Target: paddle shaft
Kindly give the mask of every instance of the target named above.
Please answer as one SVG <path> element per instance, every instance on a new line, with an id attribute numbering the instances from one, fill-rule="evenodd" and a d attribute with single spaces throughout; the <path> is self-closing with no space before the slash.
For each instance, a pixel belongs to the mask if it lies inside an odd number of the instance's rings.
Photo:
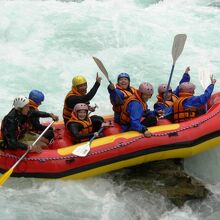
<path id="1" fill-rule="evenodd" d="M 101 133 L 99 132 L 103 132 L 101 131 L 105 128 L 103 127 L 102 127 L 96 132 L 99 134 Z M 89 140 L 90 144 L 96 137 L 95 135 Z"/>
<path id="2" fill-rule="evenodd" d="M 110 84 L 113 84 L 109 78 L 108 73 L 106 69 L 101 61 L 102 60 L 97 59 L 99 58 L 93 57 L 94 60 L 97 65 L 101 71 L 105 76 Z M 116 91 L 116 95 L 118 96 L 120 104 L 123 104 L 123 100 L 121 98 Z"/>
<path id="3" fill-rule="evenodd" d="M 28 149 L 26 151 L 13 166 L 6 172 L 0 177 L 0 186 L 1 186 L 6 182 L 13 172 L 14 168 L 22 161 L 29 152 L 31 149 L 31 147 L 28 147 Z M 45 133 L 51 126 L 54 122 L 53 120 L 47 127 L 34 142 L 31 146 L 34 146 Z"/>
<path id="4" fill-rule="evenodd" d="M 176 64 L 173 64 L 171 70 L 168 82 L 165 94 L 164 95 L 164 104 L 167 98 L 168 93 L 170 86 L 173 73 L 175 65 Z"/>
<path id="5" fill-rule="evenodd" d="M 174 69 L 176 61 L 181 54 L 183 50 L 186 40 L 187 36 L 184 34 L 179 34 L 174 37 L 174 39 L 172 49 L 172 53 L 173 63 L 170 74 L 167 87 L 164 95 L 164 99 L 163 103 L 165 103 L 167 98 L 168 93 L 171 81 Z"/>
<path id="6" fill-rule="evenodd" d="M 39 136 L 34 142 L 35 143 L 31 144 L 31 148 L 30 146 L 27 150 L 20 158 L 12 167 L 11 169 L 13 169 L 19 164 L 21 160 L 23 160 L 24 157 L 28 154 L 31 149 L 40 139 L 51 126 L 54 122 L 53 120 L 46 128 Z"/>

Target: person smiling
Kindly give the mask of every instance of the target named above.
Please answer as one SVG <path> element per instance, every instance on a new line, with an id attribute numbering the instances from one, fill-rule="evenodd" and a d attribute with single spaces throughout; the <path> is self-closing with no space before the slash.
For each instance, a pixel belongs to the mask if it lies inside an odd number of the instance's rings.
<path id="1" fill-rule="evenodd" d="M 87 141 L 93 137 L 94 136 L 99 137 L 99 133 L 97 132 L 101 127 L 103 124 L 104 120 L 101 116 L 99 121 L 95 120 L 94 121 L 94 117 L 89 117 L 88 115 L 88 111 L 89 109 L 87 104 L 83 103 L 79 103 L 77 104 L 76 104 L 71 115 L 71 117 L 69 121 L 67 122 L 66 126 L 70 133 L 73 141 L 73 143 L 75 143 Z"/>
<path id="2" fill-rule="evenodd" d="M 114 114 L 114 118 L 115 122 L 120 123 L 120 116 L 122 109 L 122 107 L 126 99 L 133 95 L 136 89 L 134 87 L 130 86 L 130 77 L 128 73 L 121 73 L 118 75 L 116 87 L 114 84 L 110 84 L 108 87 L 108 91 L 110 95 L 110 100 L 113 107 Z"/>

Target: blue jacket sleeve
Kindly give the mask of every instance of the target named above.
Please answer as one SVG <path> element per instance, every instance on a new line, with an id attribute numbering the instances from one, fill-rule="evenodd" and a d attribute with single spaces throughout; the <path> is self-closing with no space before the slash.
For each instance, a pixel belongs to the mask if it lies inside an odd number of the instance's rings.
<path id="1" fill-rule="evenodd" d="M 146 109 L 148 110 L 144 111 L 142 116 L 144 117 L 155 116 L 156 118 L 157 114 L 156 112 L 158 111 L 155 110 L 151 111 L 150 109 Z"/>
<path id="2" fill-rule="evenodd" d="M 135 101 L 133 101 L 128 104 L 127 111 L 129 112 L 130 116 L 130 130 L 134 130 L 136 131 L 143 132 L 144 129 L 145 131 L 145 125 L 144 127 L 141 123 L 141 119 L 143 114 L 143 110 L 142 106 L 139 102 Z"/>
<path id="3" fill-rule="evenodd" d="M 214 85 L 212 84 L 210 84 L 205 91 L 204 94 L 203 94 L 199 96 L 194 96 L 189 98 L 185 100 L 184 99 L 183 105 L 185 108 L 190 107 L 202 107 L 200 106 L 205 105 L 211 96 L 212 93 L 214 89 Z"/>
<path id="4" fill-rule="evenodd" d="M 191 81 L 190 80 L 190 75 L 188 73 L 184 73 L 181 80 L 180 80 L 179 84 L 176 88 L 174 92 L 175 95 L 179 96 L 179 85 L 182 83 Z"/>
<path id="5" fill-rule="evenodd" d="M 110 100 L 113 106 L 114 105 L 119 105 L 123 104 L 124 100 L 124 96 L 122 92 L 120 90 L 116 89 L 111 90 L 111 89 L 108 88 L 108 91 L 110 95 Z"/>
<path id="6" fill-rule="evenodd" d="M 160 102 L 156 103 L 154 105 L 154 111 L 157 112 L 161 110 L 164 110 L 167 106 L 164 104 Z"/>

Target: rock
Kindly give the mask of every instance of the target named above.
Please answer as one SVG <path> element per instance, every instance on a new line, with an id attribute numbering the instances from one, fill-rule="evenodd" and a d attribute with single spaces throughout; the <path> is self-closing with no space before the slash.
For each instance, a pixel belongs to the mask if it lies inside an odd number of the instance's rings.
<path id="1" fill-rule="evenodd" d="M 125 168 L 123 172 L 113 172 L 113 178 L 116 182 L 121 183 L 128 187 L 141 189 L 144 190 L 148 190 L 149 192 L 161 194 L 175 205 L 181 207 L 186 201 L 193 200 L 200 200 L 206 198 L 209 192 L 201 182 L 193 177 L 188 175 L 184 170 L 180 159 L 171 159 L 169 160 L 165 160 L 152 162 L 130 168 Z"/>

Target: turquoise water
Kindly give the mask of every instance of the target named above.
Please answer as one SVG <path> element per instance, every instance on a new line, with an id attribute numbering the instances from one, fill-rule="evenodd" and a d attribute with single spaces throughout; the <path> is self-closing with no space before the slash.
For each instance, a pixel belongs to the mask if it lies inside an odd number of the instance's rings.
<path id="1" fill-rule="evenodd" d="M 127 72 L 131 75 L 132 85 L 137 87 L 141 81 L 151 82 L 156 88 L 159 83 L 168 81 L 172 63 L 171 51 L 174 35 L 184 32 L 188 37 L 183 52 L 176 63 L 171 84 L 172 88 L 176 86 L 187 66 L 191 66 L 191 77 L 197 88 L 197 94 L 201 93 L 203 89 L 198 79 L 199 72 L 204 71 L 214 74 L 217 80 L 215 91 L 220 91 L 220 60 L 220 37 L 220 2 L 208 0 L 167 0 L 163 1 L 143 0 L 113 0 L 59 1 L 1 1 L 0 3 L 0 77 L 0 119 L 11 109 L 14 97 L 21 94 L 26 96 L 31 89 L 39 89 L 45 93 L 46 99 L 41 109 L 57 114 L 61 117 L 64 97 L 71 86 L 71 78 L 77 74 L 82 74 L 87 77 L 89 88 L 93 85 L 97 71 L 102 75 L 93 61 L 92 55 L 101 59 L 109 73 L 110 80 L 115 81 L 119 72 Z M 220 181 L 207 186 L 214 192 L 214 196 L 201 203 L 196 203 L 194 207 L 187 205 L 181 210 L 170 206 L 168 202 L 159 196 L 132 189 L 124 189 L 122 185 L 118 186 L 111 179 L 101 176 L 82 181 L 62 182 L 58 181 L 42 182 L 30 179 L 10 179 L 7 184 L 0 192 L 0 201 L 1 219 L 101 219 L 105 220 L 118 219 L 219 219 L 218 206 L 219 208 Z M 97 114 L 112 114 L 106 88 L 108 83 L 103 75 L 102 84 L 92 103 L 98 105 Z M 149 104 L 151 108 L 155 100 L 156 92 Z M 195 175 L 201 171 L 198 164 Z M 213 169 L 218 170 L 213 163 Z M 214 175 L 219 175 L 217 170 Z"/>

